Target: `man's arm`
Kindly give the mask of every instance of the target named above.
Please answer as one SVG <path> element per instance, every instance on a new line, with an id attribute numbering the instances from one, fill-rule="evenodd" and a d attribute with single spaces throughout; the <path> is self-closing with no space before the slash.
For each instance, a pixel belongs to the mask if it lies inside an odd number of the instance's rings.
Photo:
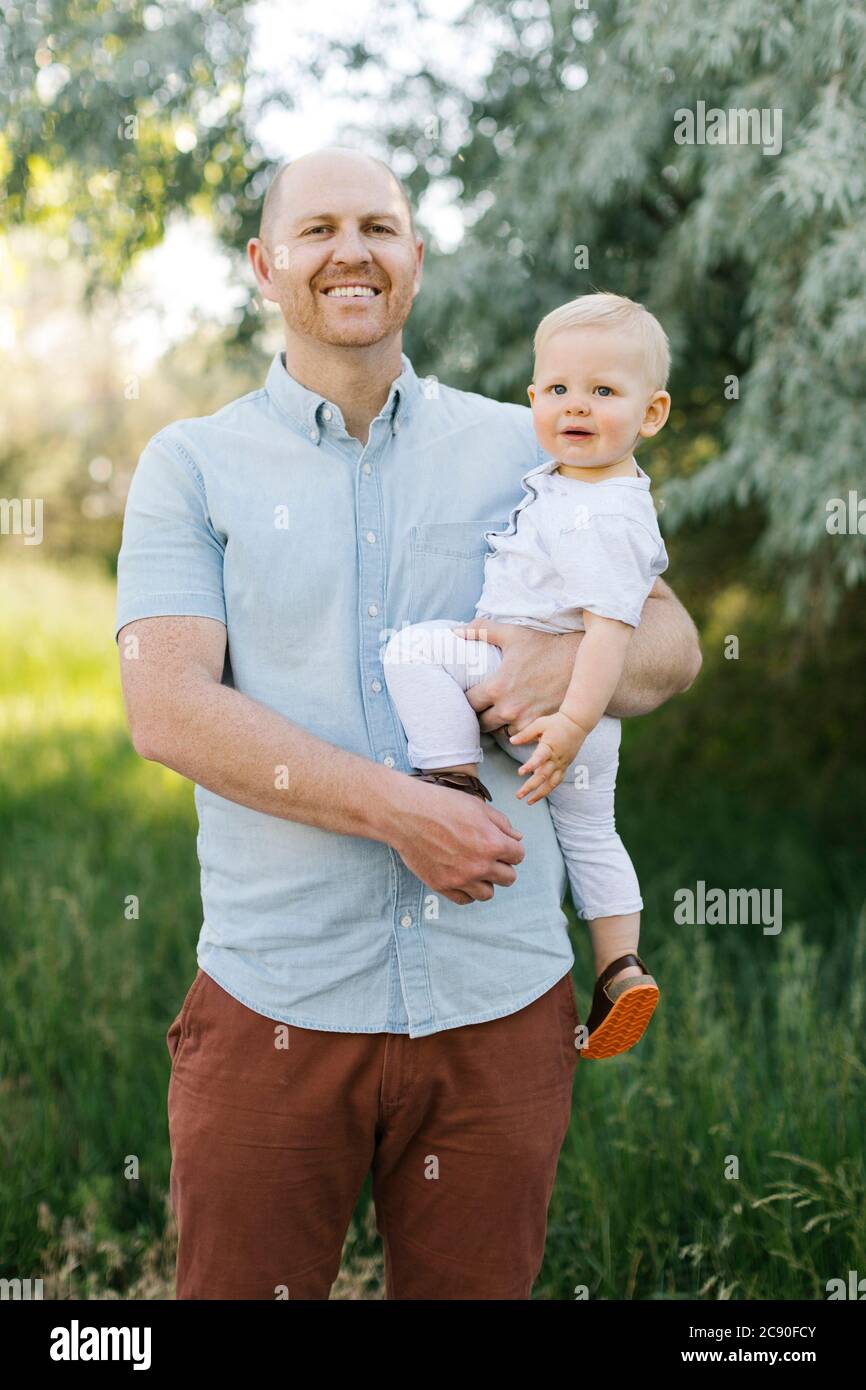
<path id="1" fill-rule="evenodd" d="M 469 689 L 466 697 L 479 715 L 481 730 L 488 732 L 507 725 L 513 735 L 536 719 L 559 710 L 568 688 L 579 643 L 583 640 L 583 633 L 555 635 L 513 624 L 486 621 L 461 626 L 464 635 L 486 636 L 488 640 L 502 647 L 503 661 L 495 675 Z M 628 645 L 622 676 L 606 712 L 617 719 L 649 713 L 676 694 L 688 689 L 698 674 L 702 661 L 697 631 L 689 615 L 667 584 L 658 577 L 642 609 L 641 621 Z"/>
<path id="2" fill-rule="evenodd" d="M 513 866 L 523 861 L 522 837 L 501 812 L 464 793 L 418 782 L 402 773 L 331 745 L 288 721 L 282 715 L 222 683 L 226 643 L 226 626 L 211 618 L 180 616 L 140 619 L 125 625 L 118 635 L 123 693 L 134 747 L 142 757 L 163 764 L 222 797 L 273 816 L 390 844 L 420 880 L 456 904 L 493 898 L 493 885 L 509 886 L 517 879 Z"/>
<path id="3" fill-rule="evenodd" d="M 606 713 L 617 718 L 631 717 L 651 712 L 673 696 L 688 689 L 697 677 L 702 663 L 699 636 L 690 615 L 667 584 L 657 577 L 642 610 L 640 623 L 629 642 L 622 676 Z"/>

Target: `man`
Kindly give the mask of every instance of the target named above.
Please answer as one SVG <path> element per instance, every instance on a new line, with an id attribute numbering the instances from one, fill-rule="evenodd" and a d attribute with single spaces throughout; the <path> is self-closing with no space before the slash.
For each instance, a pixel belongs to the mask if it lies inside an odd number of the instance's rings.
<path id="1" fill-rule="evenodd" d="M 171 1195 L 179 1230 L 177 1297 L 187 1299 L 328 1298 L 359 1189 L 370 1168 L 389 1299 L 527 1299 L 540 1264 L 558 1153 L 569 1122 L 577 1018 L 562 897 L 566 878 L 546 805 L 518 802 L 516 764 L 489 739 L 484 774 L 495 803 L 409 777 L 404 738 L 385 691 L 382 652 L 391 631 L 420 618 L 471 618 L 482 578 L 486 531 L 503 525 L 522 494 L 518 480 L 540 457 L 528 410 L 419 380 L 402 349 L 402 328 L 420 287 L 423 253 L 403 187 L 379 160 L 331 147 L 284 166 L 271 186 L 248 254 L 263 296 L 281 307 L 286 352 L 275 354 L 264 386 L 210 416 L 171 424 L 146 445 L 129 493 L 120 560 L 117 621 L 124 692 L 135 750 L 195 781 L 204 914 L 195 979 L 166 1037 L 173 1064 L 168 1103 L 172 1158 Z M 580 637 L 489 625 L 505 656 L 496 678 L 473 688 L 483 730 L 520 727 L 560 705 Z M 700 661 L 692 622 L 660 581 L 647 602 L 612 712 L 644 713 L 692 682 Z"/>

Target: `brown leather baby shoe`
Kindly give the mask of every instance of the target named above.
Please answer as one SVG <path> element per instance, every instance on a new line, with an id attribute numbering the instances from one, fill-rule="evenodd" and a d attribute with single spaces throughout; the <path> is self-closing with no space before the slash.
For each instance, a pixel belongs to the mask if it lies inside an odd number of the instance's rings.
<path id="1" fill-rule="evenodd" d="M 603 1059 L 627 1051 L 641 1039 L 659 998 L 659 988 L 640 957 L 635 953 L 627 953 L 609 964 L 601 973 L 596 982 L 591 1009 L 587 1023 L 588 1036 L 587 1043 L 581 1054 L 584 1059 Z M 643 974 L 627 977 L 610 984 L 611 978 L 626 966 L 639 966 Z"/>
<path id="2" fill-rule="evenodd" d="M 483 783 L 476 776 L 466 773 L 431 770 L 413 770 L 410 775 L 429 783 L 440 785 L 467 792 L 481 798 L 485 801 L 492 801 L 492 795 Z"/>

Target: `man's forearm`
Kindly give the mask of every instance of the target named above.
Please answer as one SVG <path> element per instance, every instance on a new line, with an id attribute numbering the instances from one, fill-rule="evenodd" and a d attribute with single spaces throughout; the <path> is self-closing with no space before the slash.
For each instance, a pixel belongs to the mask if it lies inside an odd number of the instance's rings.
<path id="1" fill-rule="evenodd" d="M 151 724 L 162 731 L 152 744 L 136 745 L 144 757 L 157 761 L 222 797 L 276 817 L 308 824 L 332 831 L 392 843 L 399 822 L 401 799 L 407 780 L 403 774 L 337 747 L 296 726 L 276 712 L 228 686 L 203 678 L 174 696 L 172 702 Z"/>
<path id="2" fill-rule="evenodd" d="M 658 578 L 642 610 L 641 621 L 629 643 L 622 676 L 607 711 L 613 717 L 624 718 L 648 713 L 690 686 L 700 670 L 701 656 L 697 631 L 687 611 L 665 583 Z"/>
<path id="3" fill-rule="evenodd" d="M 496 673 L 466 690 L 466 699 L 478 715 L 483 733 L 506 727 L 513 734 L 537 718 L 558 712 L 568 692 L 583 631 L 554 635 L 515 624 L 487 621 L 459 625 L 464 634 L 476 635 L 502 646 L 503 660 Z M 619 718 L 648 713 L 690 685 L 700 670 L 701 658 L 697 632 L 688 614 L 669 588 L 658 578 L 642 609 L 641 622 L 629 641 L 623 673 L 606 713 Z"/>

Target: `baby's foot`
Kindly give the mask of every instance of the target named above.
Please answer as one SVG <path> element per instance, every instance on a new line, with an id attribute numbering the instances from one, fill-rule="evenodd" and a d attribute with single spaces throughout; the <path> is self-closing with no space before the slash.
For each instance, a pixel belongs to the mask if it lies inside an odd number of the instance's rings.
<path id="1" fill-rule="evenodd" d="M 637 953 L 628 953 L 608 964 L 597 979 L 587 1026 L 589 1036 L 581 1056 L 592 1059 L 603 1059 L 628 1050 L 636 1044 L 643 1035 L 659 998 L 658 986 Z"/>

